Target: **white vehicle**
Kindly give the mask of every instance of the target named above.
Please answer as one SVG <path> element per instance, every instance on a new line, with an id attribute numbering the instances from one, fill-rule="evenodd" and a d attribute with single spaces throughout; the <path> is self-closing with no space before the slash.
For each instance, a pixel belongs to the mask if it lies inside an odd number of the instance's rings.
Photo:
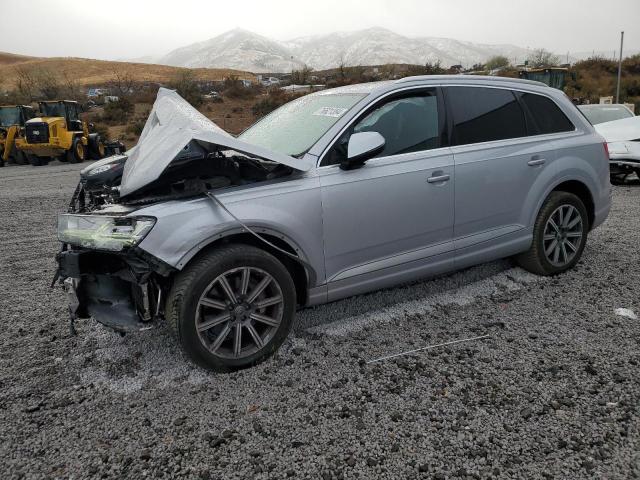
<path id="1" fill-rule="evenodd" d="M 620 104 L 594 104 L 590 105 L 583 105 L 577 106 L 581 111 L 594 126 L 603 123 L 634 117 L 634 113 L 626 105 Z"/>
<path id="2" fill-rule="evenodd" d="M 623 182 L 629 174 L 635 173 L 640 179 L 640 117 L 634 116 L 628 118 L 596 124 L 594 127 L 599 134 L 603 136 L 607 143 L 610 157 L 610 173 L 612 183 L 618 183 Z"/>

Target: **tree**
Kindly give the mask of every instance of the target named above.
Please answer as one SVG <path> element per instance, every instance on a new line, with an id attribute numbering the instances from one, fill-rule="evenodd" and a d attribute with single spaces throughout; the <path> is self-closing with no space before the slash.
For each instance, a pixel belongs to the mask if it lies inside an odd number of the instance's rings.
<path id="1" fill-rule="evenodd" d="M 429 62 L 426 63 L 424 68 L 426 76 L 427 75 L 436 75 L 445 73 L 446 70 L 441 66 L 441 63 L 439 59 L 434 62 L 433 63 Z"/>
<path id="2" fill-rule="evenodd" d="M 37 94 L 36 87 L 37 79 L 33 72 L 33 70 L 25 67 L 15 67 L 16 77 L 16 82 L 15 87 L 19 96 L 29 103 L 33 101 Z"/>
<path id="3" fill-rule="evenodd" d="M 84 100 L 79 84 L 76 78 L 74 77 L 66 71 L 63 71 L 62 74 L 61 86 L 64 94 L 65 99 L 69 99 L 73 100 L 80 101 Z"/>
<path id="4" fill-rule="evenodd" d="M 496 69 L 509 67 L 510 63 L 509 59 L 505 56 L 501 55 L 491 57 L 485 64 L 487 70 L 492 70 Z"/>
<path id="5" fill-rule="evenodd" d="M 344 58 L 344 54 L 341 54 L 340 60 L 338 68 L 338 76 L 339 80 L 342 84 L 346 84 L 347 77 L 347 73 L 346 62 Z"/>
<path id="6" fill-rule="evenodd" d="M 47 69 L 38 69 L 36 76 L 36 89 L 39 93 L 40 96 L 46 100 L 54 100 L 59 98 L 63 90 L 63 86 L 57 76 Z"/>
<path id="7" fill-rule="evenodd" d="M 408 76 L 427 75 L 434 75 L 446 73 L 446 71 L 441 65 L 440 59 L 433 62 L 428 62 L 424 65 L 408 65 L 407 72 Z"/>
<path id="8" fill-rule="evenodd" d="M 107 86 L 109 89 L 111 94 L 120 97 L 131 95 L 137 91 L 140 85 L 134 78 L 133 74 L 128 70 L 122 70 L 114 69 L 112 73 L 112 78 L 107 82 Z"/>
<path id="9" fill-rule="evenodd" d="M 540 48 L 533 51 L 531 55 L 528 58 L 529 66 L 537 68 L 544 67 L 554 66 L 558 65 L 560 61 L 559 57 L 550 52 L 544 48 Z"/>
<path id="10" fill-rule="evenodd" d="M 291 80 L 292 84 L 305 85 L 310 83 L 310 77 L 313 70 L 309 67 L 307 65 L 303 65 L 299 70 L 292 70 L 291 76 Z"/>
<path id="11" fill-rule="evenodd" d="M 196 108 L 203 103 L 203 96 L 193 71 L 187 69 L 183 69 L 178 72 L 172 85 L 179 95 Z"/>

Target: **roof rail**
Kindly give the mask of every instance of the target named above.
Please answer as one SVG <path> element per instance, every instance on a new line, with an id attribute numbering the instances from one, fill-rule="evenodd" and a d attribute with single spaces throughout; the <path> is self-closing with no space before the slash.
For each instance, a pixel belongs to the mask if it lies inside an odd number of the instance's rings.
<path id="1" fill-rule="evenodd" d="M 404 83 L 414 81 L 428 80 L 437 81 L 441 80 L 454 81 L 461 81 L 468 80 L 482 82 L 490 81 L 491 82 L 500 82 L 521 83 L 547 87 L 549 86 L 541 82 L 532 80 L 506 77 L 482 75 L 422 75 L 418 76 L 411 76 L 402 78 L 395 81 L 397 83 Z"/>

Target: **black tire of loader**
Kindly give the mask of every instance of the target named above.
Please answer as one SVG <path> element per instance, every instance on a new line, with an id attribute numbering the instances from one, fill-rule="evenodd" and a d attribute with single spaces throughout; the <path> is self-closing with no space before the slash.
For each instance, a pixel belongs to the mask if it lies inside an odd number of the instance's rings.
<path id="1" fill-rule="evenodd" d="M 84 161 L 86 156 L 86 149 L 82 143 L 81 137 L 77 136 L 73 140 L 71 148 L 67 152 L 67 159 L 69 163 L 80 163 Z M 82 153 L 79 152 L 82 151 Z"/>

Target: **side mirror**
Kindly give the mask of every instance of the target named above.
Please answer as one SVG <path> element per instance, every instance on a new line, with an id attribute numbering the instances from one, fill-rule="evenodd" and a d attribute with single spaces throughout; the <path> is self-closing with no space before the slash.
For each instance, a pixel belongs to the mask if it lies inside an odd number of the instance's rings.
<path id="1" fill-rule="evenodd" d="M 372 132 L 363 132 L 355 133 L 350 136 L 347 148 L 347 160 L 339 165 L 342 170 L 347 170 L 361 167 L 368 159 L 372 158 L 378 154 L 384 149 L 385 143 L 384 137 L 378 132 L 370 131 Z"/>

